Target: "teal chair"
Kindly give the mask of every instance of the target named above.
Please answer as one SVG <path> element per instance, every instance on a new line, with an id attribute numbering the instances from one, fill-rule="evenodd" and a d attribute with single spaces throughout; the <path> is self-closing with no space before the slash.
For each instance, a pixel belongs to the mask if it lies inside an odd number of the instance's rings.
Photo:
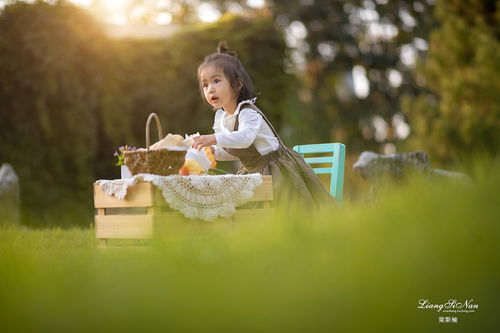
<path id="1" fill-rule="evenodd" d="M 330 193 L 340 205 L 343 199 L 343 185 L 344 175 L 345 153 L 345 145 L 341 143 L 324 143 L 322 144 L 315 144 L 299 145 L 292 147 L 295 151 L 302 155 L 307 163 L 312 166 L 315 173 L 318 174 L 331 174 L 330 185 Z M 329 155 L 320 157 L 306 157 L 305 154 L 324 154 L 325 153 Z M 324 164 L 327 163 L 332 165 L 327 167 L 314 168 L 312 164 Z"/>

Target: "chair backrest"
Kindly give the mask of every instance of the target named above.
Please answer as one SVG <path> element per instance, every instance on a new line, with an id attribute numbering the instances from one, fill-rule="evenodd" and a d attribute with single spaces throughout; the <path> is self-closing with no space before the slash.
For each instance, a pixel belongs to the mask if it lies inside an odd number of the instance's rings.
<path id="1" fill-rule="evenodd" d="M 330 194 L 335 198 L 338 203 L 342 203 L 343 197 L 344 163 L 345 165 L 345 145 L 341 143 L 324 143 L 320 144 L 316 144 L 298 145 L 293 147 L 294 150 L 303 156 L 306 162 L 313 167 L 314 172 L 317 174 L 330 174 Z M 321 154 L 326 152 L 327 156 L 317 157 L 306 157 L 307 154 Z M 331 166 L 315 168 L 313 164 L 331 164 Z"/>

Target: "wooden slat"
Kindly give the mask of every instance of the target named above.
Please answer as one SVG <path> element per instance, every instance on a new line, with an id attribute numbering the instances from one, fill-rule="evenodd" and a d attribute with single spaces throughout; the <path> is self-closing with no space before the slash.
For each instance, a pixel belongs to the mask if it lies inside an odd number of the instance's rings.
<path id="1" fill-rule="evenodd" d="M 149 212 L 147 212 L 148 207 L 114 207 L 112 208 L 105 208 L 105 214 L 101 214 L 104 215 L 145 215 Z"/>
<path id="2" fill-rule="evenodd" d="M 94 204 L 95 208 L 105 208 L 128 207 L 148 207 L 153 205 L 153 195 L 154 185 L 148 182 L 140 182 L 132 187 L 128 188 L 126 197 L 122 200 L 119 199 L 114 196 L 107 195 L 103 192 L 98 184 L 94 183 Z"/>
<path id="3" fill-rule="evenodd" d="M 314 172 L 317 174 L 330 174 L 332 172 L 332 168 L 313 168 Z"/>
<path id="4" fill-rule="evenodd" d="M 305 160 L 306 163 L 311 164 L 330 163 L 332 163 L 334 159 L 333 156 L 328 156 L 326 157 L 306 157 Z"/>
<path id="5" fill-rule="evenodd" d="M 97 215 L 95 217 L 96 231 L 96 238 L 103 238 L 108 239 L 112 238 L 129 239 L 147 239 L 152 238 L 153 230 L 153 216 L 149 215 L 113 215 L 105 216 Z"/>
<path id="6" fill-rule="evenodd" d="M 294 150 L 301 154 L 310 153 L 318 153 L 333 152 L 334 148 L 334 143 L 326 143 L 324 144 L 316 144 L 304 145 L 296 146 L 295 145 Z"/>
<path id="7" fill-rule="evenodd" d="M 232 221 L 232 217 L 227 218 L 219 217 L 211 221 L 205 221 L 201 219 L 190 219 L 186 217 L 181 213 L 176 211 L 177 212 L 164 212 L 156 214 L 155 222 L 155 226 L 167 224 L 192 223 L 213 223 L 228 222 Z"/>
<path id="8" fill-rule="evenodd" d="M 156 226 L 161 226 L 166 224 L 185 223 L 200 223 L 207 224 L 226 223 L 231 222 L 238 221 L 242 219 L 259 219 L 272 213 L 273 209 L 271 208 L 262 208 L 258 209 L 243 209 L 235 211 L 234 215 L 228 218 L 219 217 L 211 221 L 206 221 L 199 219 L 190 219 L 177 212 L 159 213 L 156 218 L 155 221 Z"/>

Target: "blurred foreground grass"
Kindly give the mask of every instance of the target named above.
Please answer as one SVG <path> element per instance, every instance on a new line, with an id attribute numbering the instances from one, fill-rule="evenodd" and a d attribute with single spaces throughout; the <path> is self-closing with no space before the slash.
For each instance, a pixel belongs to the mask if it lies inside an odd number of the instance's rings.
<path id="1" fill-rule="evenodd" d="M 0 229 L 0 331 L 7 332 L 181 331 L 240 332 L 438 332 L 446 331 L 475 332 L 497 331 L 500 276 L 499 251 L 500 173 L 498 169 L 477 170 L 473 184 L 416 181 L 403 187 L 384 189 L 375 201 L 318 213 L 299 211 L 278 212 L 268 219 L 229 225 L 187 224 L 173 237 L 157 237 L 150 246 L 98 249 L 93 230 L 37 230 L 6 228 Z M 429 309 L 417 309 L 419 299 L 428 299 L 431 304 L 442 304 L 453 298 L 460 302 L 471 299 L 480 307 L 473 313 L 444 313 Z M 458 323 L 438 323 L 438 317 L 457 317 Z"/>

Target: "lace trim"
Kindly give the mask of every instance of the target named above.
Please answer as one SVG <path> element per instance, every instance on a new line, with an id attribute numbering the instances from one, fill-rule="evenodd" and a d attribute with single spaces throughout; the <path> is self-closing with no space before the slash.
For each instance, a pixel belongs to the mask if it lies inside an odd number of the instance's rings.
<path id="1" fill-rule="evenodd" d="M 97 183 L 104 192 L 109 195 L 113 195 L 119 199 L 125 199 L 128 188 L 141 181 L 147 181 L 152 183 L 160 189 L 163 197 L 170 207 L 180 212 L 186 217 L 192 219 L 198 218 L 204 220 L 209 221 L 219 217 L 228 217 L 234 214 L 235 208 L 247 202 L 252 198 L 254 189 L 262 184 L 262 175 L 258 173 L 244 175 L 231 175 L 199 176 L 197 175 L 185 176 L 174 175 L 170 176 L 161 176 L 149 174 L 138 174 L 131 178 L 114 180 L 98 180 Z"/>

